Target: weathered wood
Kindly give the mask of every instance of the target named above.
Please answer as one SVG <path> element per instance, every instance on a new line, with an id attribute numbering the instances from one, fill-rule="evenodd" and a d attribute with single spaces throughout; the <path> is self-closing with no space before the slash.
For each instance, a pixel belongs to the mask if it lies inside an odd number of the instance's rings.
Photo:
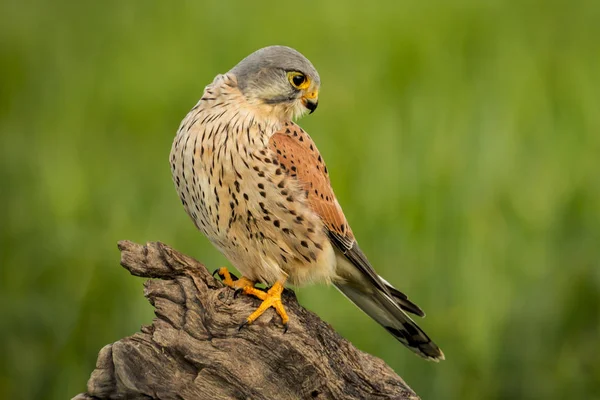
<path id="1" fill-rule="evenodd" d="M 286 290 L 282 297 L 290 318 L 289 331 L 284 334 L 280 319 L 271 309 L 252 324 L 238 331 L 238 326 L 258 305 L 260 300 L 242 295 L 234 299 L 234 291 L 212 277 L 203 265 L 161 243 L 149 243 L 144 246 L 123 240 L 119 244 L 122 265 L 134 275 L 157 279 L 145 281 L 145 295 L 155 308 L 156 317 L 151 325 L 143 327 L 140 332 L 101 348 L 96 366 L 87 384 L 87 393 L 78 395 L 74 399 L 353 399 L 419 399 L 416 395 L 395 372 L 381 360 L 358 350 L 314 314 L 301 307 L 292 291 Z"/>

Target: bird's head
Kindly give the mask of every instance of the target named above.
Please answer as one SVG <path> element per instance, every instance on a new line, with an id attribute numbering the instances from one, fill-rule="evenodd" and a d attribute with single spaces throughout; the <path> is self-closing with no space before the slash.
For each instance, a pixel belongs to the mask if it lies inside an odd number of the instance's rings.
<path id="1" fill-rule="evenodd" d="M 296 50 L 285 46 L 269 46 L 261 49 L 251 54 L 236 65 L 229 73 L 234 75 L 237 80 L 238 87 L 249 103 L 274 117 L 286 120 L 300 117 L 308 112 L 312 113 L 317 108 L 320 83 L 320 76 L 310 61 Z"/>

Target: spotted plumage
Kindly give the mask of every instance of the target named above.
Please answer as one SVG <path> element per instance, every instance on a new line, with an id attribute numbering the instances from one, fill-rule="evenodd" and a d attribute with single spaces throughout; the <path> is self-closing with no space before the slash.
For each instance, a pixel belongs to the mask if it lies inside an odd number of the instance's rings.
<path id="1" fill-rule="evenodd" d="M 302 285 L 312 281 L 328 281 L 333 273 L 333 250 L 322 227 L 322 222 L 308 206 L 306 193 L 301 184 L 291 176 L 270 146 L 274 132 L 282 129 L 285 125 L 279 121 L 260 119 L 244 107 L 228 108 L 229 102 L 243 104 L 244 99 L 236 88 L 235 75 L 218 76 L 203 97 L 182 123 L 171 152 L 171 167 L 182 203 L 197 226 L 230 261 L 251 280 L 272 283 L 285 277 L 294 285 Z"/>
<path id="2" fill-rule="evenodd" d="M 205 90 L 201 99 L 182 121 L 172 147 L 170 158 L 173 179 L 183 205 L 195 224 L 244 276 L 245 291 L 264 299 L 261 312 L 247 320 L 249 324 L 270 305 L 278 310 L 287 325 L 287 318 L 278 297 L 279 289 L 264 295 L 249 286 L 247 282 L 259 282 L 280 287 L 286 282 L 298 286 L 313 282 L 333 283 L 351 300 L 380 323 L 397 338 L 421 356 L 435 360 L 443 358 L 441 351 L 406 314 L 403 310 L 422 316 L 423 312 L 403 294 L 377 275 L 358 245 L 330 184 L 327 167 L 312 138 L 291 120 L 316 108 L 320 78 L 311 63 L 295 50 L 280 46 L 272 46 L 253 53 L 226 74 L 218 75 Z M 235 284 L 226 271 L 221 274 L 231 285 Z"/>

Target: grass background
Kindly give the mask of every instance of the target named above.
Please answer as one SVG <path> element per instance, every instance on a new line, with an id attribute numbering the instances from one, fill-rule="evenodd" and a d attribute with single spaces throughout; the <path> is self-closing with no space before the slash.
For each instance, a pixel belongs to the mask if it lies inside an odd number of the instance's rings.
<path id="1" fill-rule="evenodd" d="M 444 1 L 319 2 L 131 1 L 2 0 L 0 12 L 0 399 L 65 399 L 83 391 L 100 347 L 134 332 L 153 318 L 152 310 L 142 296 L 142 282 L 118 266 L 117 240 L 164 241 L 216 268 L 227 263 L 188 220 L 172 185 L 167 157 L 179 122 L 201 95 L 204 86 L 249 53 L 269 44 L 288 44 L 306 54 L 321 73 L 320 110 L 300 123 L 314 137 L 327 161 L 336 193 L 363 248 L 380 274 L 410 295 L 429 315 L 420 323 L 444 350 L 448 361 L 436 365 L 418 359 L 332 289 L 320 286 L 299 289 L 299 299 L 360 348 L 384 359 L 425 399 L 600 399 L 600 4 L 595 1 Z"/>

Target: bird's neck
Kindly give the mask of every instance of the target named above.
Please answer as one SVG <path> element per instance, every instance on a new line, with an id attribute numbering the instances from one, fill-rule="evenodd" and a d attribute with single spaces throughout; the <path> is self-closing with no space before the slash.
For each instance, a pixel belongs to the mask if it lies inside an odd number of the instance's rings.
<path id="1" fill-rule="evenodd" d="M 203 96 L 182 122 L 175 142 L 192 143 L 205 151 L 200 151 L 202 156 L 211 158 L 213 154 L 221 156 L 233 151 L 249 156 L 255 152 L 266 148 L 272 135 L 282 128 L 285 121 L 273 113 L 248 101 L 238 88 L 234 77 L 228 74 L 217 76 L 211 85 L 206 87 Z"/>

